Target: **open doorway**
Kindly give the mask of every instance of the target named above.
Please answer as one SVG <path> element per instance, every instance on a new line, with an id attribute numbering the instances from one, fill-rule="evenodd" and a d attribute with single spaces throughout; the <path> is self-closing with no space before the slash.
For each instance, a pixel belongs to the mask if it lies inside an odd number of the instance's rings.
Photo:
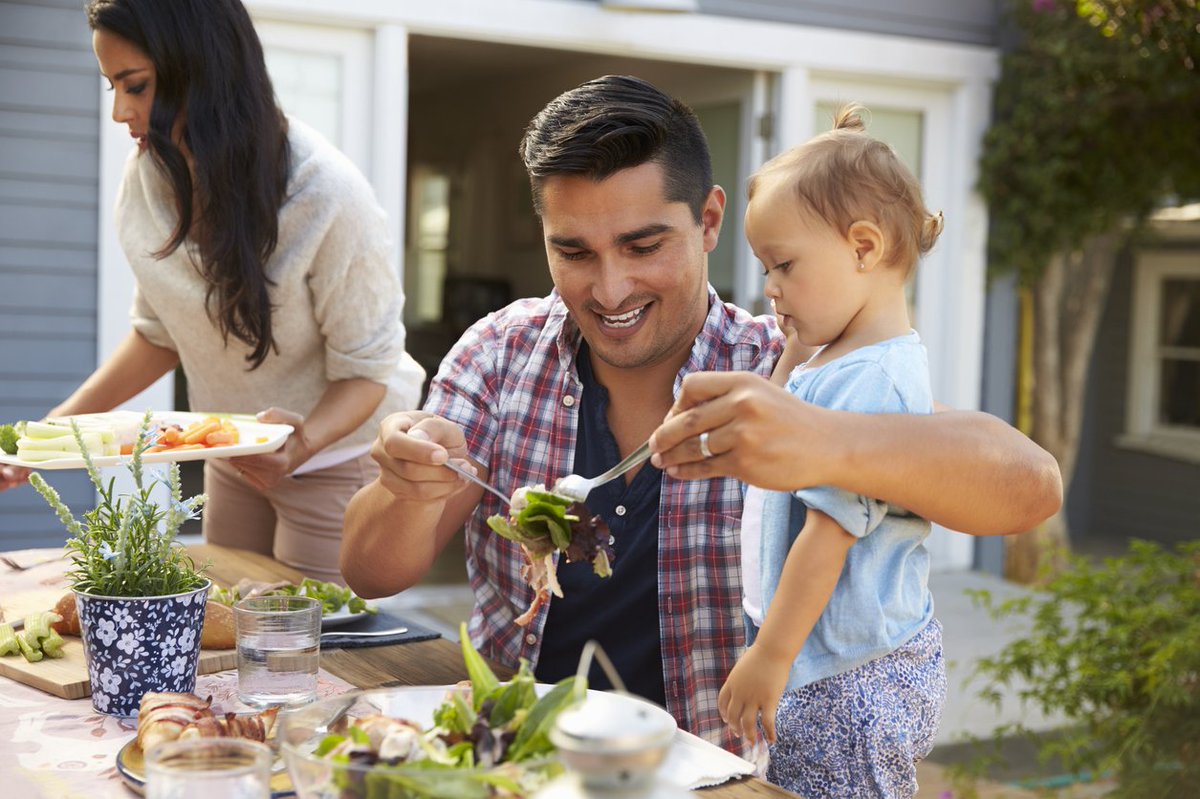
<path id="1" fill-rule="evenodd" d="M 592 78 L 608 74 L 631 74 L 646 79 L 692 106 L 705 130 L 713 156 L 714 178 L 730 197 L 719 247 L 710 256 L 710 280 L 724 299 L 734 300 L 739 268 L 745 268 L 741 230 L 747 146 L 754 124 L 752 106 L 754 71 L 426 36 L 412 36 L 409 41 L 408 186 L 405 263 L 406 321 L 409 350 L 431 376 L 446 353 L 470 323 L 515 298 L 546 295 L 551 289 L 539 223 L 532 209 L 527 179 L 516 149 L 527 122 L 553 97 Z"/>

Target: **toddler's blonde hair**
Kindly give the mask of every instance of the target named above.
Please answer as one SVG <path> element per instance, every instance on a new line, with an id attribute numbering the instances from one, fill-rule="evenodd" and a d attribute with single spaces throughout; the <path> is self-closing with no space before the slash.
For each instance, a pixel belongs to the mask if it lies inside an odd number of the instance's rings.
<path id="1" fill-rule="evenodd" d="M 888 145 L 868 135 L 861 117 L 865 109 L 856 103 L 840 107 L 835 116 L 833 129 L 785 152 L 768 161 L 749 179 L 748 189 L 751 200 L 765 177 L 790 180 L 801 207 L 813 213 L 844 235 L 855 221 L 870 221 L 879 226 L 886 238 L 885 265 L 904 268 L 905 277 L 909 276 L 920 257 L 931 250 L 943 228 L 942 213 L 932 214 L 925 205 L 919 182 Z"/>

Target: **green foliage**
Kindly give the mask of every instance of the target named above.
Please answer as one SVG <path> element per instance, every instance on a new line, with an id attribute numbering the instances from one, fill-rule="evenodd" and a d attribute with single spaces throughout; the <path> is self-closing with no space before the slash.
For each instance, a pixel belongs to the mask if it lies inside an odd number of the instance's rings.
<path id="1" fill-rule="evenodd" d="M 1142 220 L 1158 207 L 1200 197 L 1200 17 L 1196 0 L 1007 0 L 1006 6 L 1020 40 L 1006 55 L 995 93 L 995 119 L 984 140 L 979 187 L 992 212 L 988 261 L 993 274 L 1017 271 L 1023 284 L 1030 286 L 1052 255 L 1076 248 L 1087 239 Z"/>
<path id="2" fill-rule="evenodd" d="M 1134 541 L 1126 554 L 1095 567 L 1079 556 L 1047 585 L 1047 593 L 994 604 L 986 591 L 974 594 L 997 617 L 1025 616 L 1032 620 L 1031 634 L 1010 644 L 995 657 L 983 659 L 976 668 L 986 683 L 982 695 L 997 704 L 1004 687 L 1017 689 L 1020 697 L 1048 714 L 1060 713 L 1076 724 L 1060 736 L 1039 738 L 1040 756 L 1059 758 L 1072 771 L 1112 772 L 1117 777 L 1116 797 L 1193 797 L 1200 782 L 1200 540 L 1170 551 L 1149 542 Z"/>
<path id="3" fill-rule="evenodd" d="M 175 537 L 183 521 L 197 516 L 206 499 L 205 494 L 182 500 L 178 464 L 170 463 L 167 484 L 171 498 L 167 507 L 161 507 L 152 497 L 153 488 L 162 482 L 156 479 L 145 485 L 142 456 L 153 440 L 148 436 L 151 414 L 147 412 L 141 425 L 129 467 L 136 489 L 132 494 L 114 496 L 114 480 L 104 483 L 88 452 L 77 425 L 72 421 L 72 428 L 86 464 L 88 473 L 99 494 L 99 501 L 95 508 L 84 513 L 83 523 L 76 519 L 55 490 L 35 471 L 28 480 L 55 511 L 71 537 L 67 542 L 73 566 L 67 575 L 73 589 L 101 596 L 145 597 L 175 594 L 197 589 L 204 584 L 204 566 L 198 568 Z"/>

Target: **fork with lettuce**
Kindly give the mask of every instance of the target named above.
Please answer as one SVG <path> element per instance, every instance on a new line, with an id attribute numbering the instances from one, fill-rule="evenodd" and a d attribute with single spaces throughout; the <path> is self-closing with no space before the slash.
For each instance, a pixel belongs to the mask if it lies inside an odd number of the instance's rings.
<path id="1" fill-rule="evenodd" d="M 602 518 L 591 514 L 586 506 L 572 498 L 548 491 L 541 485 L 519 488 L 513 495 L 508 515 L 492 515 L 487 520 L 489 527 L 499 535 L 520 545 L 528 561 L 521 573 L 535 594 L 530 607 L 514 620 L 518 625 L 525 626 L 534 618 L 542 605 L 549 600 L 550 593 L 562 597 L 562 590 L 557 580 L 556 554 L 560 553 L 569 562 L 588 561 L 599 577 L 610 577 L 614 558 L 612 533 Z"/>

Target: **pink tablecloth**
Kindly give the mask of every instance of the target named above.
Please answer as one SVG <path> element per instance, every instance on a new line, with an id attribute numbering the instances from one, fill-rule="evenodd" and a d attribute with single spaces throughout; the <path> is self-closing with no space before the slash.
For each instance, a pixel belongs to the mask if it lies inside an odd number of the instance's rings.
<path id="1" fill-rule="evenodd" d="M 105 716 L 93 711 L 90 699 L 66 700 L 0 677 L 0 761 L 0 775 L 4 775 L 0 793 L 6 796 L 96 799 L 129 799 L 136 794 L 125 785 L 115 767 L 116 754 L 136 733 L 136 721 Z M 237 676 L 235 669 L 198 677 L 196 693 L 201 696 L 213 696 L 214 709 L 220 713 L 247 710 L 236 698 Z M 342 693 L 354 686 L 323 670 L 319 674 L 318 697 L 325 697 Z"/>
<path id="2" fill-rule="evenodd" d="M 125 785 L 115 767 L 116 754 L 136 733 L 136 721 L 100 715 L 93 710 L 90 699 L 66 700 L 0 676 L 0 795 L 7 797 L 45 797 L 55 799 L 129 799 L 137 795 Z M 14 572 L 0 565 L 0 598 L 38 589 L 65 590 L 64 561 L 44 562 L 62 549 L 11 552 L 3 553 L 29 569 Z M 221 712 L 248 710 L 236 698 L 237 676 L 235 669 L 198 677 L 196 694 L 213 697 L 214 710 Z M 354 686 L 322 669 L 319 676 L 318 695 L 324 697 L 339 694 Z"/>

